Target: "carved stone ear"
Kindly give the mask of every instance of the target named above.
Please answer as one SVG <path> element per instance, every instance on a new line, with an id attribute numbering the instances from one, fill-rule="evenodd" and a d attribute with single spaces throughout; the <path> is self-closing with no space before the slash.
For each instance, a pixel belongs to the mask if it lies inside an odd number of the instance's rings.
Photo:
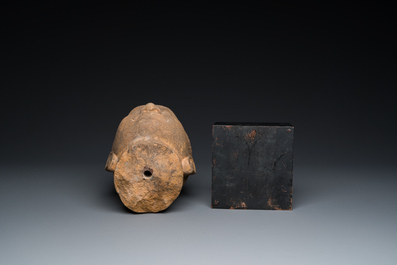
<path id="1" fill-rule="evenodd" d="M 118 157 L 111 151 L 108 157 L 105 168 L 108 171 L 113 172 L 115 171 L 118 160 Z"/>
<path id="2" fill-rule="evenodd" d="M 185 175 L 192 175 L 196 173 L 196 169 L 195 164 L 192 157 L 190 156 L 188 156 L 182 159 L 182 165 L 183 171 Z"/>

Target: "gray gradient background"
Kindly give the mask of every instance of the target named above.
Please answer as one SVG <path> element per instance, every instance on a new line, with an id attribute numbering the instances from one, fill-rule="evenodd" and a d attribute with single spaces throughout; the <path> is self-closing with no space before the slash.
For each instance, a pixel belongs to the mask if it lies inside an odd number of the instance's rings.
<path id="1" fill-rule="evenodd" d="M 300 5 L 270 1 L 264 6 L 217 5 L 200 2 L 165 4 L 157 1 L 144 3 L 120 3 L 107 6 L 33 5 L 6 6 L 2 8 L 2 80 L 0 178 L 0 264 L 391 264 L 397 263 L 397 194 L 396 140 L 397 116 L 395 93 L 396 86 L 395 15 L 389 7 L 378 5 Z M 181 121 L 191 140 L 198 173 L 189 179 L 180 196 L 167 211 L 157 214 L 134 214 L 125 209 L 114 190 L 112 175 L 103 169 L 119 122 L 134 106 L 152 102 L 170 107 Z M 211 165 L 211 126 L 216 121 L 290 122 L 295 125 L 294 198 L 292 211 L 224 210 L 210 208 Z"/>

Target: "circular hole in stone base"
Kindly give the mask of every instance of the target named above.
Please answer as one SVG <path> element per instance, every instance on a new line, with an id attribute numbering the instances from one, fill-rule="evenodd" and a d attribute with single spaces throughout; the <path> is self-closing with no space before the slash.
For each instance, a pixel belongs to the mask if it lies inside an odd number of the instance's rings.
<path id="1" fill-rule="evenodd" d="M 153 173 L 153 170 L 149 168 L 145 167 L 144 170 L 144 172 L 143 173 L 144 177 L 148 178 L 152 177 Z"/>

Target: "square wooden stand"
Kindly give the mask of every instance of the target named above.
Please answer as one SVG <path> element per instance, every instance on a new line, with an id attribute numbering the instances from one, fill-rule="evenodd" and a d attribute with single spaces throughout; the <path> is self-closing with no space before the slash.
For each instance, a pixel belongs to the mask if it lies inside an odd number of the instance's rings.
<path id="1" fill-rule="evenodd" d="M 232 123 L 218 122 L 213 125 L 212 162 L 212 208 L 241 209 L 292 210 L 293 148 L 294 127 L 290 124 L 282 123 Z"/>

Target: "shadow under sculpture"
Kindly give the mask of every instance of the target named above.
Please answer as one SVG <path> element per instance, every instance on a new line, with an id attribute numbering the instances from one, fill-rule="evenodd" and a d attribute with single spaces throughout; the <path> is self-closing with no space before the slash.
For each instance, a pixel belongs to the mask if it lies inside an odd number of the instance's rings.
<path id="1" fill-rule="evenodd" d="M 157 212 L 167 209 L 179 195 L 183 186 L 189 175 L 195 174 L 196 170 L 192 155 L 192 148 L 188 137 L 182 125 L 174 114 L 169 108 L 151 103 L 136 107 L 121 121 L 116 134 L 111 151 L 107 160 L 105 169 L 114 173 L 115 188 L 125 206 L 131 210 L 138 213 Z"/>

